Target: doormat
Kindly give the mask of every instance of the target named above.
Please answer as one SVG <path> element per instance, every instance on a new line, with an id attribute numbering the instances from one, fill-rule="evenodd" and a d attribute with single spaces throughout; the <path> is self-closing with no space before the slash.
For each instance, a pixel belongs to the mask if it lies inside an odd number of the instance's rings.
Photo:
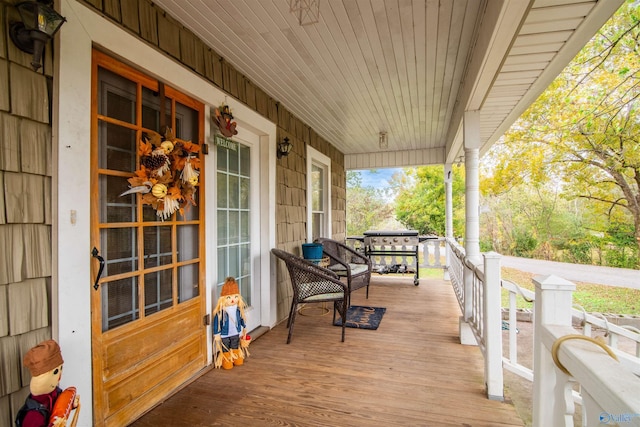
<path id="1" fill-rule="evenodd" d="M 348 308 L 347 315 L 346 327 L 376 330 L 379 325 L 386 310 L 386 308 L 382 307 L 358 306 L 352 306 Z M 342 326 L 342 320 L 339 316 L 334 323 L 335 326 Z"/>

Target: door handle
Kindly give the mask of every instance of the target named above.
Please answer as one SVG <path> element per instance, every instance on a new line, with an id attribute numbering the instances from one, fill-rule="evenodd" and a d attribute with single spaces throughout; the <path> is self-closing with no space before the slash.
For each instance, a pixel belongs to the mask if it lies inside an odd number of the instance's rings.
<path id="1" fill-rule="evenodd" d="M 99 262 L 100 265 L 98 273 L 95 282 L 93 286 L 95 290 L 98 290 L 99 286 L 99 281 L 103 272 L 105 264 L 105 261 L 103 257 L 99 255 L 99 251 L 95 246 L 91 252 L 92 256 L 92 257 L 96 258 Z"/>

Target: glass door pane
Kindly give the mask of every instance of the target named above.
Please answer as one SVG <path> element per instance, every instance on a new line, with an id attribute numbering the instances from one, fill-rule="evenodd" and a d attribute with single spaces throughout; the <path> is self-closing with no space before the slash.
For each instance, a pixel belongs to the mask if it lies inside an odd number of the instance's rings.
<path id="1" fill-rule="evenodd" d="M 252 294 L 251 290 L 252 278 L 251 257 L 250 202 L 251 180 L 250 147 L 237 142 L 233 142 L 224 146 L 217 145 L 217 215 L 218 269 L 217 282 L 219 289 L 228 275 L 234 277 L 239 284 L 240 292 L 247 305 L 251 306 Z"/>

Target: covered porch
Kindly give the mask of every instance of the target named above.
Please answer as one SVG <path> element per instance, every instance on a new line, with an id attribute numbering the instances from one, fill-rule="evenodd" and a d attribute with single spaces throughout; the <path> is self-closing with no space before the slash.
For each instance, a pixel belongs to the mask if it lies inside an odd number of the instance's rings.
<path id="1" fill-rule="evenodd" d="M 345 343 L 340 343 L 340 329 L 331 325 L 331 313 L 321 316 L 312 311 L 297 317 L 291 345 L 286 344 L 287 331 L 286 320 L 254 341 L 250 346 L 251 355 L 243 366 L 236 367 L 230 371 L 210 370 L 132 424 L 137 427 L 164 425 L 300 425 L 369 426 L 374 425 L 449 426 L 524 426 L 508 398 L 503 402 L 487 399 L 483 376 L 484 363 L 479 347 L 460 344 L 458 325 L 460 309 L 450 281 L 421 277 L 419 286 L 413 286 L 413 276 L 378 275 L 373 273 L 368 301 L 363 289 L 354 293 L 352 304 L 385 307 L 386 311 L 378 330 L 347 329 Z"/>

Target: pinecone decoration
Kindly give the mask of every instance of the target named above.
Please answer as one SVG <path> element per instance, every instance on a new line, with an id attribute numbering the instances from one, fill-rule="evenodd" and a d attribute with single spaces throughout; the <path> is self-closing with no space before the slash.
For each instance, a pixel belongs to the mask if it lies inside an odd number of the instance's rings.
<path id="1" fill-rule="evenodd" d="M 141 164 L 150 170 L 155 170 L 161 168 L 166 163 L 167 159 L 165 155 L 159 156 L 154 155 L 152 156 L 146 156 L 141 159 Z"/>
<path id="2" fill-rule="evenodd" d="M 155 172 L 158 176 L 162 176 L 164 172 L 168 171 L 169 167 L 169 158 L 165 154 L 158 152 L 160 150 L 154 150 L 151 156 L 146 156 L 141 159 L 141 164 L 150 170 Z"/>

